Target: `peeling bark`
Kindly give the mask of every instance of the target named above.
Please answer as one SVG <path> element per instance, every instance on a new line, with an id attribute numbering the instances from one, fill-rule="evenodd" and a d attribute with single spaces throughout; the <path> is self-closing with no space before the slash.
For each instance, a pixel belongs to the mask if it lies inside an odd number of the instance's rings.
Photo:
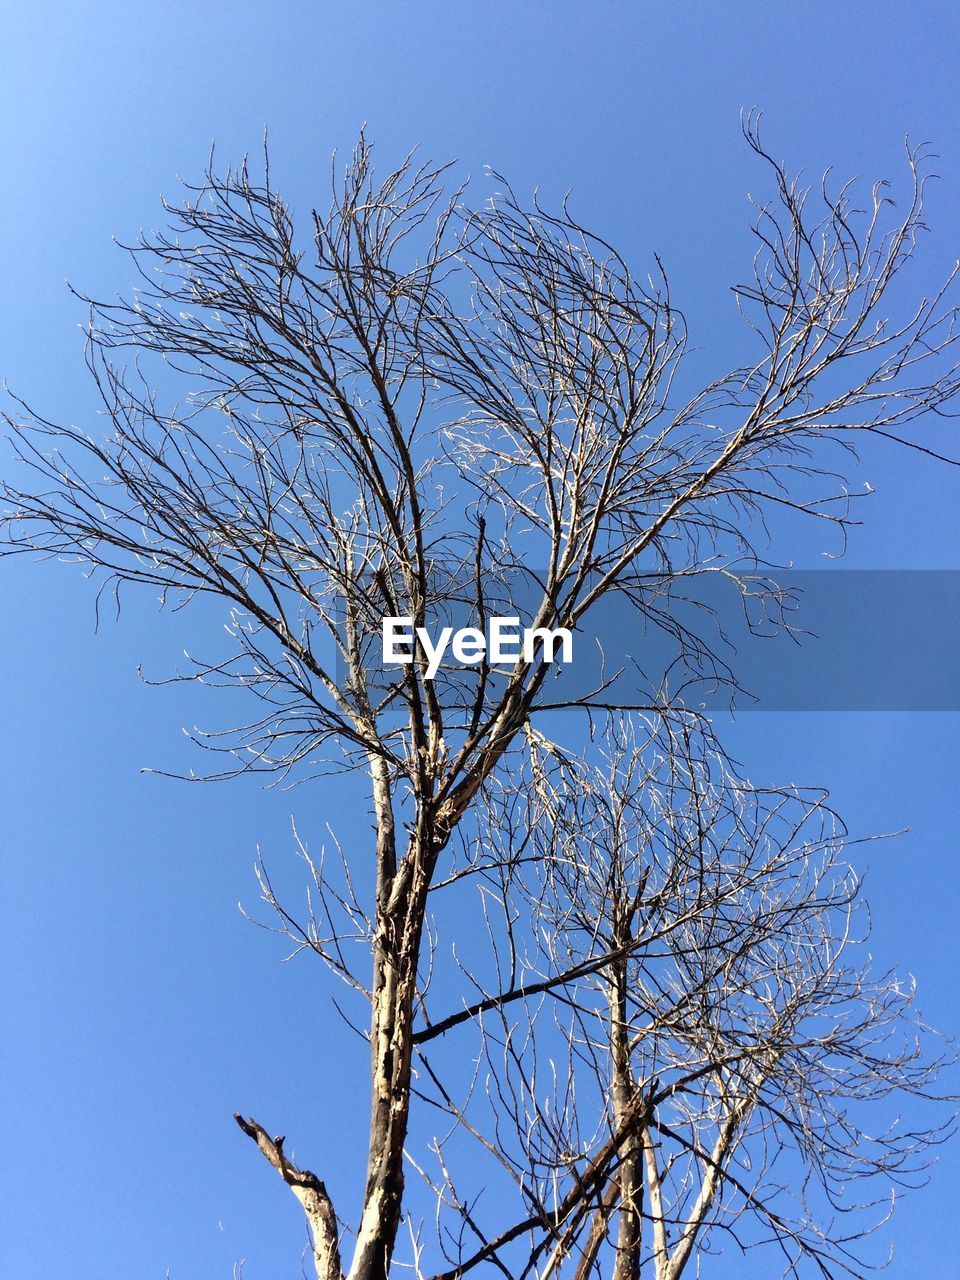
<path id="1" fill-rule="evenodd" d="M 377 828 L 378 883 L 371 1018 L 371 1100 L 367 1172 L 363 1204 L 349 1280 L 387 1280 L 401 1216 L 404 1188 L 403 1152 L 409 1123 L 413 1030 L 418 984 L 418 971 L 429 881 L 443 842 L 437 839 L 428 799 L 421 798 L 416 822 L 405 856 L 397 863 L 392 797 L 385 769 L 381 774 L 374 765 L 374 799 Z M 425 792 L 432 790 L 433 776 L 429 769 L 420 780 Z"/>
<path id="2" fill-rule="evenodd" d="M 615 1259 L 611 1280 L 639 1280 L 642 1231 L 642 1208 L 643 1184 L 641 1164 L 642 1142 L 638 1125 L 629 1121 L 635 1109 L 637 1089 L 631 1066 L 628 1035 L 627 984 L 627 966 L 624 958 L 614 964 L 610 985 L 611 1044 L 613 1072 L 613 1098 L 615 1131 L 627 1128 L 627 1135 L 621 1151 L 621 1161 L 617 1176 L 619 1209 Z M 623 946 L 626 939 L 618 937 L 617 944 Z"/>
<path id="3" fill-rule="evenodd" d="M 311 1231 L 317 1280 L 344 1280 L 339 1249 L 339 1236 L 336 1216 L 332 1202 L 323 1183 L 311 1171 L 299 1169 L 283 1152 L 284 1136 L 271 1138 L 263 1127 L 251 1118 L 244 1119 L 241 1114 L 235 1113 L 235 1120 L 246 1135 L 255 1141 L 262 1154 L 278 1172 L 291 1189 L 303 1208 Z"/>

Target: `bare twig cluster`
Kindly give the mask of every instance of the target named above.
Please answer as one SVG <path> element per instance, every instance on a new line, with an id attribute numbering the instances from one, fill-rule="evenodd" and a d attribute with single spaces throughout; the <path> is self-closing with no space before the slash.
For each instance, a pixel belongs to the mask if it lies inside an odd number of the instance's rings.
<path id="1" fill-rule="evenodd" d="M 868 431 L 898 438 L 923 415 L 949 413 L 959 391 L 952 281 L 894 321 L 891 302 L 924 226 L 925 155 L 908 150 L 909 189 L 898 211 L 879 183 L 859 210 L 853 188 L 811 194 L 768 154 L 752 117 L 744 133 L 773 180 L 773 199 L 757 207 L 753 277 L 735 293 L 751 329 L 751 356 L 692 396 L 682 390 L 686 331 L 660 263 L 644 278 L 570 212 L 524 207 L 507 184 L 480 210 L 445 188 L 448 171 L 407 161 L 378 182 L 365 137 L 334 181 L 332 206 L 299 228 L 268 177 L 214 169 L 168 214 L 170 229 L 130 247 L 141 281 L 130 300 L 92 304 L 87 359 L 111 429 L 102 434 L 60 425 L 27 410 L 8 419 L 31 483 L 5 486 L 4 550 L 75 559 L 99 574 L 102 594 L 143 583 L 177 607 L 213 595 L 229 609 L 229 648 L 178 677 L 255 693 L 258 713 L 231 733 L 197 738 L 224 761 L 208 777 L 259 770 L 304 780 L 339 766 L 367 771 L 375 834 L 370 850 L 341 851 L 339 871 L 310 856 L 310 908 L 303 919 L 280 902 L 262 863 L 257 872 L 274 924 L 369 1003 L 370 1125 L 366 1181 L 351 1214 L 253 1118 L 237 1121 L 304 1206 L 320 1280 L 382 1280 L 404 1261 L 419 1275 L 452 1280 L 482 1265 L 508 1275 L 674 1279 L 712 1247 L 776 1243 L 786 1272 L 856 1273 L 867 1205 L 920 1167 L 939 1130 L 873 1129 L 874 1105 L 898 1093 L 930 1094 L 938 1063 L 910 1022 L 912 990 L 856 959 L 856 879 L 843 863 L 842 831 L 822 796 L 750 787 L 678 694 L 685 665 L 736 683 L 713 634 L 681 626 L 670 602 L 692 576 L 723 573 L 777 617 L 783 599 L 762 573 L 751 533 L 782 508 L 845 527 L 850 497 L 824 451 Z M 538 660 L 428 677 L 423 655 L 387 679 L 374 660 L 381 618 L 405 616 L 421 627 L 467 605 L 480 625 L 522 588 L 533 626 L 582 629 L 600 602 L 617 594 L 679 641 L 679 683 L 653 678 L 643 706 L 618 704 L 608 682 L 566 698 Z M 553 740 L 552 711 L 579 706 L 603 736 L 575 752 Z M 450 963 L 450 921 L 474 891 L 484 927 Z M 437 1243 L 416 1228 L 405 1164 L 436 1199 Z M 403 1213 L 412 1225 L 410 1250 L 396 1255 Z M 355 872 L 365 858 L 375 873 L 369 895 Z M 479 1205 L 488 1178 L 497 1207 Z M 493 1171 L 470 1177 L 481 1153 Z"/>

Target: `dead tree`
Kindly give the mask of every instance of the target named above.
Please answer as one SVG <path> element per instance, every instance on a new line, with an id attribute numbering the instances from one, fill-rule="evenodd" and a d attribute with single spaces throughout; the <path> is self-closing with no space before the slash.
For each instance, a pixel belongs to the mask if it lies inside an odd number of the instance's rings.
<path id="1" fill-rule="evenodd" d="M 916 1014 L 913 985 L 888 972 L 873 972 L 862 945 L 865 935 L 859 880 L 844 858 L 844 829 L 822 793 L 752 786 L 740 776 L 711 734 L 686 714 L 611 725 L 599 763 L 573 760 L 541 736 L 533 736 L 522 782 L 489 793 L 476 847 L 475 875 L 482 880 L 497 981 L 452 1026 L 428 1028 L 417 1039 L 422 1047 L 440 1034 L 475 1037 L 460 1052 L 486 1060 L 485 1099 L 448 1103 L 452 1116 L 489 1114 L 480 1132 L 498 1134 L 498 1158 L 528 1212 L 507 1227 L 471 1209 L 472 1248 L 448 1234 L 449 1278 L 505 1258 L 509 1275 L 676 1279 L 696 1256 L 732 1243 L 740 1253 L 763 1243 L 778 1246 L 783 1274 L 800 1274 L 804 1262 L 822 1274 L 863 1273 L 857 1247 L 887 1218 L 893 1191 L 921 1175 L 940 1131 L 898 1127 L 895 1107 L 878 1123 L 883 1104 L 898 1094 L 929 1095 L 942 1062 Z M 469 1173 L 454 1174 L 441 1142 L 434 1193 L 462 1217 L 477 1196 Z"/>
<path id="2" fill-rule="evenodd" d="M 850 496 L 830 469 L 830 447 L 851 447 L 859 431 L 902 438 L 912 422 L 954 405 L 958 385 L 951 283 L 897 320 L 889 310 L 924 223 L 924 156 L 908 151 L 910 183 L 898 213 L 878 183 L 859 212 L 848 189 L 811 196 L 763 147 L 754 119 L 744 133 L 772 179 L 773 197 L 757 209 L 754 275 L 736 294 L 751 327 L 744 363 L 693 395 L 681 394 L 685 330 L 660 265 L 640 279 L 610 245 L 578 224 L 570 210 L 525 209 L 505 183 L 486 207 L 469 209 L 462 191 L 445 192 L 446 170 L 407 162 L 378 183 L 365 138 L 335 181 L 332 205 L 299 228 L 265 173 L 214 170 L 168 213 L 169 229 L 130 247 L 142 281 L 129 300 L 92 304 L 87 360 L 111 428 L 106 433 L 59 425 L 24 407 L 9 421 L 31 479 L 5 485 L 4 549 L 78 560 L 100 574 L 102 592 L 145 583 L 179 606 L 206 594 L 227 606 L 233 648 L 183 677 L 242 686 L 259 699 L 259 713 L 231 735 L 199 740 L 226 760 L 210 777 L 246 771 L 322 772 L 333 758 L 370 774 L 376 889 L 362 902 L 346 883 L 331 892 L 369 949 L 364 973 L 332 930 L 282 914 L 284 925 L 370 1001 L 370 1148 L 349 1263 L 344 1260 L 341 1222 L 319 1176 L 296 1167 L 258 1121 L 239 1122 L 305 1207 L 321 1280 L 386 1280 L 405 1203 L 404 1152 L 423 1044 L 465 1016 L 426 1010 L 429 895 L 455 876 L 454 850 L 470 835 L 479 800 L 525 757 L 533 723 L 557 701 L 540 660 L 428 676 L 424 653 L 388 680 L 371 659 L 384 615 L 427 626 L 467 601 L 480 625 L 521 581 L 532 595 L 531 626 L 583 628 L 597 602 L 618 593 L 643 617 L 674 627 L 681 658 L 734 680 L 707 638 L 673 624 L 668 593 L 693 574 L 722 572 L 778 609 L 777 591 L 758 578 L 750 530 L 783 506 L 844 528 Z M 590 1203 L 601 1234 L 617 1209 L 623 1259 L 633 1258 L 651 1143 L 699 1141 L 667 1134 L 619 1042 L 613 1123 L 604 1148 L 573 1154 L 549 1212 L 537 1198 L 535 1227 L 555 1251 Z M 633 1033 L 614 959 L 605 979 L 614 1039 Z M 604 685 L 567 701 L 591 712 L 626 711 Z M 654 680 L 646 706 L 667 715 L 677 694 Z M 485 1009 L 518 1008 L 537 993 L 509 991 Z M 660 1274 L 679 1274 L 678 1253 L 659 1250 Z M 746 1106 L 740 1094 L 709 1106 Z M 449 1276 L 470 1268 L 466 1252 Z M 489 1240 L 476 1253 L 498 1256 Z"/>

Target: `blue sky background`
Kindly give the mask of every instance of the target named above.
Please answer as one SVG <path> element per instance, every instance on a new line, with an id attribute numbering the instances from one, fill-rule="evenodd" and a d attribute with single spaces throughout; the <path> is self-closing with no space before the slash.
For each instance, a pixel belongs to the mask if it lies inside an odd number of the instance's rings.
<path id="1" fill-rule="evenodd" d="M 903 176 L 902 135 L 934 141 L 941 157 L 917 290 L 946 273 L 960 250 L 960 141 L 957 81 L 959 13 L 950 3 L 658 4 L 410 3 L 86 5 L 37 1 L 4 9 L 0 74 L 1 187 L 0 366 L 9 383 L 52 416 L 85 420 L 94 405 L 80 357 L 82 312 L 63 280 L 104 296 L 130 283 L 131 267 L 111 243 L 160 223 L 159 194 L 200 173 L 214 137 L 224 163 L 256 149 L 269 126 L 274 180 L 296 210 L 325 199 L 331 149 L 348 148 L 365 120 L 386 164 L 418 142 L 430 159 L 457 158 L 477 179 L 490 162 L 524 191 L 539 183 L 549 197 L 573 187 L 576 212 L 641 263 L 655 249 L 663 258 L 705 370 L 735 361 L 744 341 L 728 288 L 749 269 L 748 202 L 760 172 L 739 137 L 739 108 L 762 105 L 773 151 L 813 175 L 831 163 L 840 176 Z M 93 595 L 74 569 L 18 562 L 0 565 L 0 743 L 2 1022 L 0 1273 L 4 1280 L 163 1280 L 214 1280 L 245 1258 L 247 1280 L 293 1277 L 304 1230 L 299 1208 L 229 1118 L 238 1108 L 289 1134 L 296 1151 L 336 1186 L 355 1187 L 365 1126 L 365 1047 L 329 1033 L 331 1013 L 308 962 L 281 965 L 282 949 L 242 920 L 235 903 L 257 897 L 250 865 L 260 842 L 278 878 L 297 886 L 289 816 L 315 845 L 324 820 L 361 848 L 367 836 L 354 783 L 267 794 L 248 782 L 196 788 L 139 773 L 140 767 L 191 764 L 179 727 L 205 719 L 200 690 L 151 690 L 137 680 L 136 663 L 161 676 L 215 616 L 159 618 L 147 599 L 93 636 Z M 910 834 L 855 855 L 869 865 L 877 955 L 917 973 L 930 1022 L 958 1031 L 957 718 L 950 714 L 741 715 L 730 740 L 756 780 L 827 784 L 855 833 L 913 827 Z M 877 488 L 847 553 L 851 567 L 960 569 L 956 540 L 960 473 L 877 445 L 854 478 Z M 889 1235 L 897 1250 L 890 1277 L 952 1274 L 959 1146 L 947 1150 L 931 1187 L 904 1204 Z M 808 536 L 795 558 L 810 567 L 833 545 Z M 736 1274 L 767 1278 L 771 1264 L 758 1255 Z"/>

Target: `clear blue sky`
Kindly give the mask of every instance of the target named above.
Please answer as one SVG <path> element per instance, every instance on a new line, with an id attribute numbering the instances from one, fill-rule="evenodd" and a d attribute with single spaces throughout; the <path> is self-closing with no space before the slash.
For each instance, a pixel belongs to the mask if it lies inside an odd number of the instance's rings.
<path id="1" fill-rule="evenodd" d="M 639 260 L 659 251 L 704 358 L 723 364 L 742 340 L 727 288 L 748 270 L 747 195 L 758 176 L 737 127 L 740 107 L 762 105 L 774 151 L 813 174 L 832 163 L 840 176 L 900 176 L 904 133 L 936 143 L 943 177 L 931 202 L 926 278 L 940 276 L 960 252 L 960 140 L 957 79 L 960 16 L 954 3 L 592 3 L 254 3 L 77 4 L 38 1 L 5 7 L 0 73 L 2 147 L 0 365 L 7 380 L 52 415 L 82 420 L 94 405 L 81 363 L 80 311 L 63 280 L 102 295 L 130 282 L 128 261 L 111 245 L 161 221 L 158 196 L 201 171 L 213 139 L 224 162 L 256 149 L 269 126 L 274 180 L 296 208 L 325 198 L 330 150 L 349 147 L 364 120 L 386 163 L 417 143 L 431 159 L 458 158 L 469 174 L 493 163 L 521 189 L 574 190 L 578 214 Z M 147 601 L 94 637 L 92 593 L 70 568 L 19 563 L 0 565 L 0 779 L 3 985 L 0 1276 L 4 1280 L 163 1280 L 214 1280 L 245 1257 L 248 1280 L 291 1278 L 304 1231 L 298 1207 L 229 1119 L 240 1108 L 293 1133 L 304 1160 L 345 1183 L 357 1170 L 364 1046 L 328 1035 L 330 1014 L 308 962 L 281 965 L 282 950 L 242 921 L 235 904 L 256 899 L 251 865 L 258 841 L 293 886 L 289 815 L 314 842 L 325 818 L 361 842 L 350 789 L 264 793 L 253 786 L 190 787 L 139 773 L 140 765 L 190 765 L 179 729 L 215 712 L 192 691 L 149 690 L 137 681 L 136 663 L 161 676 L 213 617 L 159 621 Z M 912 833 L 869 852 L 877 954 L 917 973 L 931 1022 L 958 1031 L 957 718 L 946 714 L 741 716 L 732 739 L 757 780 L 827 784 L 856 833 L 912 826 Z M 960 568 L 956 537 L 960 474 L 885 447 L 869 451 L 859 475 L 877 489 L 848 553 L 855 567 Z M 931 1188 L 904 1205 L 893 1228 L 895 1278 L 953 1274 L 959 1147 L 947 1151 Z M 759 1257 L 736 1272 L 766 1280 L 770 1264 Z M 827 547 L 808 543 L 801 552 L 808 565 Z"/>

